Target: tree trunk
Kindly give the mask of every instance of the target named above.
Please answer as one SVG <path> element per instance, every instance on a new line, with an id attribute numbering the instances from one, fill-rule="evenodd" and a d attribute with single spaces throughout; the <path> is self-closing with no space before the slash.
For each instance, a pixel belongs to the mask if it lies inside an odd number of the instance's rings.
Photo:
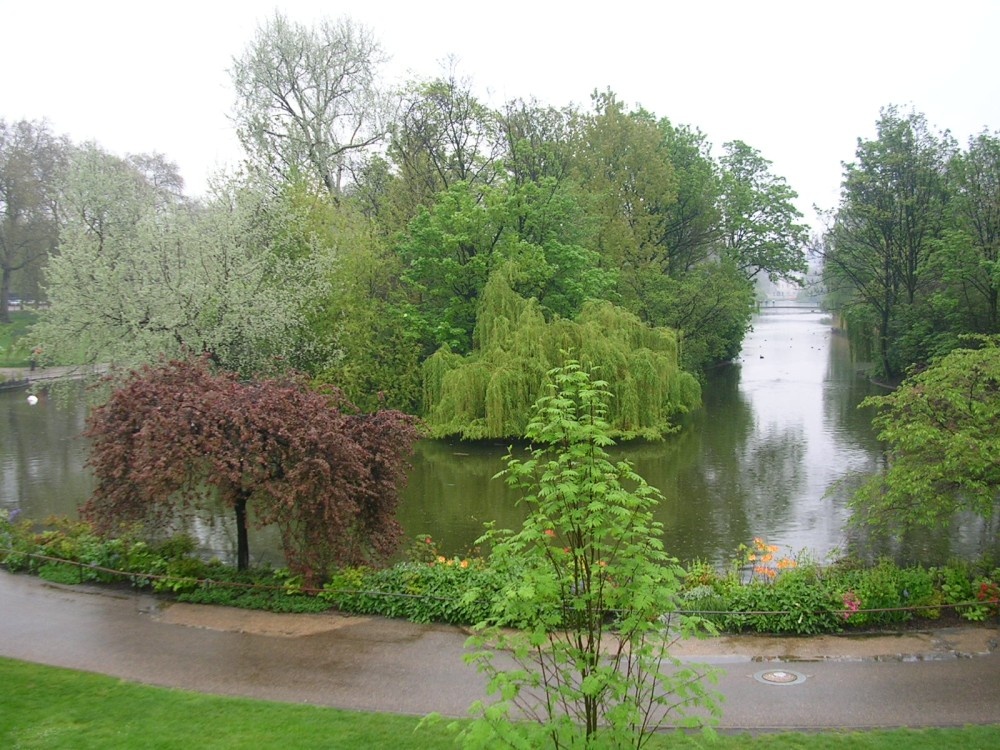
<path id="1" fill-rule="evenodd" d="M 249 552 L 247 518 L 247 495 L 241 491 L 234 505 L 236 514 L 237 532 L 237 569 L 242 571 L 249 569 Z"/>

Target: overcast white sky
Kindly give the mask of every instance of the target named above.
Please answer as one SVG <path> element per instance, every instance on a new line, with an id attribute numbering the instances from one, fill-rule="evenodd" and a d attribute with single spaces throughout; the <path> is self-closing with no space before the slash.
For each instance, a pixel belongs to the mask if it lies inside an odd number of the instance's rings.
<path id="1" fill-rule="evenodd" d="M 448 54 L 459 59 L 458 74 L 470 77 L 481 94 L 489 91 L 497 104 L 509 98 L 534 96 L 547 105 L 588 104 L 591 91 L 610 87 L 624 101 L 705 131 L 719 153 L 724 142 L 738 138 L 757 148 L 800 195 L 799 209 L 814 223 L 813 204 L 832 209 L 838 200 L 841 162 L 853 159 L 857 137 L 872 138 L 880 107 L 893 104 L 923 112 L 935 129 L 950 129 L 963 145 L 974 132 L 1000 130 L 1000 3 L 995 0 L 905 1 L 873 0 L 723 1 L 583 3 L 511 0 L 504 2 L 283 0 L 280 11 L 305 24 L 346 14 L 371 27 L 392 59 L 386 80 L 436 75 Z M 227 70 L 277 4 L 272 0 L 184 0 L 111 2 L 100 0 L 0 0 L 0 119 L 47 119 L 55 130 L 77 141 L 92 139 L 114 153 L 159 151 L 178 163 L 191 193 L 202 192 L 207 177 L 238 158 L 240 152 L 228 118 L 234 100 Z"/>

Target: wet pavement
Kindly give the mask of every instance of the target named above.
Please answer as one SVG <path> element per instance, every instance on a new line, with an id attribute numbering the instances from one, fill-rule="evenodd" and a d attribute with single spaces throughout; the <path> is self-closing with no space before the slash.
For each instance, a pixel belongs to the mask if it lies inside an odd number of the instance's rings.
<path id="1" fill-rule="evenodd" d="M 148 594 L 102 588 L 58 586 L 33 577 L 0 571 L 0 656 L 101 673 L 148 684 L 222 694 L 362 710 L 464 716 L 471 701 L 485 697 L 484 680 L 464 660 L 466 634 L 462 629 L 439 625 L 423 625 L 372 617 L 347 617 L 334 614 L 280 615 L 218 607 L 166 603 Z M 827 636 L 819 638 L 728 637 L 679 642 L 670 652 L 684 660 L 708 664 L 721 670 L 717 689 L 725 698 L 720 729 L 757 731 L 787 729 L 923 727 L 1000 723 L 1000 631 L 988 625 L 884 636 Z"/>

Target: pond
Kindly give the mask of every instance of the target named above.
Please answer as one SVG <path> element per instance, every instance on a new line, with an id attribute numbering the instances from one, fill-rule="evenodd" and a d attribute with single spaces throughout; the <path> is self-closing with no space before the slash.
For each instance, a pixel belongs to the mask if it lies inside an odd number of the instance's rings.
<path id="1" fill-rule="evenodd" d="M 911 534 L 895 543 L 873 541 L 849 527 L 848 497 L 859 477 L 878 470 L 882 454 L 870 426 L 871 411 L 858 409 L 861 399 L 875 391 L 851 357 L 846 339 L 832 328 L 828 317 L 815 308 L 785 302 L 764 308 L 755 318 L 738 361 L 711 374 L 704 390 L 704 407 L 688 417 L 681 432 L 657 443 L 632 443 L 613 449 L 616 456 L 630 459 L 640 474 L 664 494 L 656 516 L 664 524 L 666 550 L 683 560 L 700 559 L 723 565 L 738 547 L 759 536 L 794 553 L 804 550 L 822 560 L 851 549 L 871 557 L 885 553 L 902 562 L 919 561 L 931 564 L 996 550 L 996 532 L 990 525 L 965 518 L 948 533 Z M 80 436 L 86 410 L 80 393 L 64 399 L 40 390 L 38 404 L 29 404 L 24 390 L 0 391 L 0 507 L 19 510 L 26 517 L 40 520 L 51 514 L 74 515 L 93 485 L 84 465 L 87 447 Z M 523 512 L 510 490 L 494 475 L 502 469 L 507 444 L 424 441 L 418 444 L 398 517 L 408 536 L 432 535 L 445 554 L 462 554 L 473 547 L 487 520 L 509 528 L 519 525 Z M 189 521 L 206 554 L 231 559 L 235 537 L 229 515 L 208 513 Z M 267 528 L 250 537 L 253 559 L 281 563 L 277 532 Z"/>

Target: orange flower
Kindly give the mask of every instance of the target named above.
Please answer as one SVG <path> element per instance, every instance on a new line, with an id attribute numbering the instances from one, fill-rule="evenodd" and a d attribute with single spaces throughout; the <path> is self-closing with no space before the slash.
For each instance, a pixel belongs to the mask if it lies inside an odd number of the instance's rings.
<path id="1" fill-rule="evenodd" d="M 547 529 L 544 532 L 547 536 L 551 537 L 555 537 L 556 536 L 556 532 L 552 529 Z"/>
<path id="2" fill-rule="evenodd" d="M 460 563 L 460 567 L 463 568 L 467 568 L 469 564 L 469 562 L 467 559 L 463 559 Z"/>

